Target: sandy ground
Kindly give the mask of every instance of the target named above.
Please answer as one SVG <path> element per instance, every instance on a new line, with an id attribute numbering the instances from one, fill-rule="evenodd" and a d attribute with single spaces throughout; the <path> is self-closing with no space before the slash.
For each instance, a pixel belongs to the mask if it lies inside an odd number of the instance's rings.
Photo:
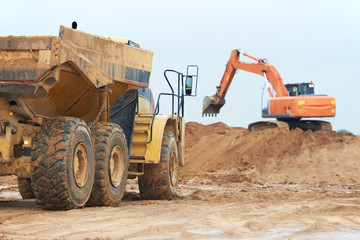
<path id="1" fill-rule="evenodd" d="M 277 129 L 258 132 L 250 132 L 242 128 L 231 128 L 221 123 L 205 126 L 195 123 L 187 123 L 186 165 L 181 171 L 178 199 L 171 201 L 158 201 L 140 200 L 136 180 L 129 180 L 125 199 L 119 207 L 95 207 L 66 211 L 44 211 L 32 200 L 22 200 L 17 190 L 17 177 L 0 177 L 0 239 L 234 239 L 360 239 L 360 183 L 358 158 L 360 154 L 360 140 L 358 136 L 344 133 L 324 132 L 281 131 Z"/>

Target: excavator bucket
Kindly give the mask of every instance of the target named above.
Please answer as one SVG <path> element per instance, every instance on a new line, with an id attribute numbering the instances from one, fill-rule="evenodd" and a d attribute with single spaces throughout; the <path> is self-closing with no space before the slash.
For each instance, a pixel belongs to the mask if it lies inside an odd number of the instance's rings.
<path id="1" fill-rule="evenodd" d="M 210 96 L 205 96 L 204 101 L 203 99 L 202 116 L 216 116 L 219 112 L 221 107 L 225 104 L 225 99 L 221 100 L 218 98 L 213 97 L 215 96 L 208 97 Z"/>

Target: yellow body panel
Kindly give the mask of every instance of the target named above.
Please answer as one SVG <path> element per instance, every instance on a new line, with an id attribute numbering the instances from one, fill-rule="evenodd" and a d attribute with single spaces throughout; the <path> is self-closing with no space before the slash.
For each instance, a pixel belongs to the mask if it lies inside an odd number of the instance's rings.
<path id="1" fill-rule="evenodd" d="M 22 156 L 22 157 L 14 159 L 10 162 L 6 163 L 2 162 L 0 162 L 0 176 L 9 175 L 15 174 L 16 175 L 20 177 L 29 178 L 31 177 L 31 157 Z"/>
<path id="2" fill-rule="evenodd" d="M 165 130 L 172 132 L 175 136 L 175 138 L 178 144 L 178 148 L 180 161 L 180 166 L 184 165 L 185 138 L 185 120 L 176 116 L 170 115 L 156 115 L 153 125 L 152 141 L 148 145 L 147 143 L 147 148 L 145 158 L 145 163 L 159 163 L 161 154 L 162 141 Z M 148 139 L 150 140 L 150 133 L 149 131 Z M 179 125 L 181 129 L 178 128 Z"/>
<path id="3" fill-rule="evenodd" d="M 148 100 L 143 98 L 144 97 L 139 96 L 138 101 L 139 101 L 138 108 L 138 112 L 141 114 L 148 114 L 152 115 L 154 112 L 153 106 L 152 106 Z"/>
<path id="4" fill-rule="evenodd" d="M 147 145 L 147 149 L 145 157 L 145 161 L 148 163 L 158 163 L 160 160 L 162 141 L 162 140 L 166 124 L 169 118 L 173 117 L 174 116 L 164 115 L 157 115 L 154 120 L 152 131 L 152 141 L 148 144 Z M 149 131 L 148 139 L 150 140 L 150 133 Z"/>

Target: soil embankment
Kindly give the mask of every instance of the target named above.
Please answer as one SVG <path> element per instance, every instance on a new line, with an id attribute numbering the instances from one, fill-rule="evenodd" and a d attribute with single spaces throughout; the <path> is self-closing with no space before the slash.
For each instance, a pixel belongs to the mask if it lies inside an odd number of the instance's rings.
<path id="1" fill-rule="evenodd" d="M 186 123 L 186 158 L 185 167 L 181 168 L 178 195 L 178 199 L 171 201 L 140 200 L 136 180 L 128 180 L 127 193 L 119 207 L 89 207 L 67 211 L 44 211 L 32 200 L 22 200 L 17 188 L 17 176 L 0 177 L 0 239 L 182 239 L 360 239 L 360 168 L 358 163 L 360 154 L 360 138 L 351 134 L 331 132 L 304 132 L 300 130 L 288 131 L 273 129 L 255 132 L 251 132 L 243 128 L 233 127 L 220 123 L 205 126 L 194 122 Z"/>
<path id="2" fill-rule="evenodd" d="M 199 176 L 207 176 L 224 183 L 231 182 L 276 183 L 319 183 L 360 184 L 360 168 L 359 164 L 360 156 L 360 137 L 352 134 L 321 131 L 317 132 L 307 131 L 305 132 L 299 129 L 288 131 L 281 129 L 271 129 L 260 131 L 249 131 L 243 128 L 235 127 L 230 127 L 222 123 L 218 123 L 210 125 L 203 125 L 193 122 L 186 124 L 186 163 L 181 172 L 184 178 Z"/>

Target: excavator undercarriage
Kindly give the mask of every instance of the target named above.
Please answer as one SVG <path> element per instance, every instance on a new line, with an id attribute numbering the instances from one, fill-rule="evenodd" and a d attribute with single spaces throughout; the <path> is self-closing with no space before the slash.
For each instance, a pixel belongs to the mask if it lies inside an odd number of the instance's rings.
<path id="1" fill-rule="evenodd" d="M 326 121 L 312 120 L 305 120 L 289 121 L 289 119 L 285 119 L 287 120 L 269 121 L 260 121 L 249 124 L 248 129 L 248 130 L 253 131 L 258 131 L 268 129 L 277 128 L 289 130 L 293 130 L 297 128 L 298 128 L 304 131 L 310 130 L 315 131 L 332 131 L 332 124 Z"/>

